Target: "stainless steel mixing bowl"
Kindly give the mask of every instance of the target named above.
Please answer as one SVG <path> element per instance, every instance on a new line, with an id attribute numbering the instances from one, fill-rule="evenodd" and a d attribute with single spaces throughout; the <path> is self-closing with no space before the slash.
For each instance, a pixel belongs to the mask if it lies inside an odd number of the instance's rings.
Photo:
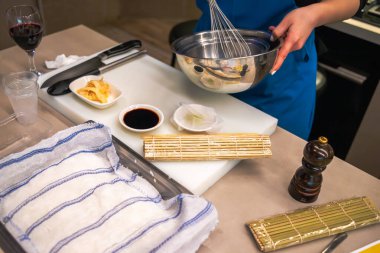
<path id="1" fill-rule="evenodd" d="M 270 42 L 270 33 L 261 31 L 245 30 L 238 30 L 250 47 L 251 52 L 251 56 L 226 59 L 217 59 L 211 55 L 215 52 L 215 45 L 221 42 L 215 35 L 216 31 L 207 31 L 188 36 L 181 37 L 172 43 L 172 51 L 176 54 L 179 65 L 183 71 L 194 84 L 206 90 L 219 93 L 235 93 L 244 91 L 254 86 L 264 78 L 272 68 L 280 45 L 279 41 Z"/>

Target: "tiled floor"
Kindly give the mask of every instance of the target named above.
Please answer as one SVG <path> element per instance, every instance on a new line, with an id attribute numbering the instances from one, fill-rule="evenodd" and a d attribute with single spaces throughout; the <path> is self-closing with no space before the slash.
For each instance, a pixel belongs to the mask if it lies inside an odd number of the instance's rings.
<path id="1" fill-rule="evenodd" d="M 116 40 L 114 41 L 123 42 L 132 39 L 140 39 L 150 55 L 160 60 L 165 63 L 170 64 L 172 54 L 168 40 L 170 31 L 173 26 L 178 23 L 184 21 L 179 19 L 174 20 L 172 19 L 146 18 L 142 19 L 136 19 L 130 20 L 124 19 L 120 19 L 116 21 L 102 26 L 92 27 L 92 28 L 110 38 Z"/>

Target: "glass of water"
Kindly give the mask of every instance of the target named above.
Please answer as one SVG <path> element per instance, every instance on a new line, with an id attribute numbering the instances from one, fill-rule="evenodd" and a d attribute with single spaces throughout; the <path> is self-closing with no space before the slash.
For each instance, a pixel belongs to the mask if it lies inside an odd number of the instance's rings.
<path id="1" fill-rule="evenodd" d="M 18 120 L 20 124 L 27 125 L 32 124 L 36 122 L 38 117 L 38 99 L 37 92 L 38 86 L 37 81 L 38 77 L 36 73 L 29 71 L 23 71 L 25 72 L 20 72 L 8 74 L 3 77 L 3 84 L 4 90 L 10 102 Z"/>

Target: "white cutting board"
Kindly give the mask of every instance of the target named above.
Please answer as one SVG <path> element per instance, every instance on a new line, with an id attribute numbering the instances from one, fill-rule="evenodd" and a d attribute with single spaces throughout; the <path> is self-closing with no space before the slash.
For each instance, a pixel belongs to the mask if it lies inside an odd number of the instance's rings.
<path id="1" fill-rule="evenodd" d="M 90 120 L 96 121 L 110 127 L 112 134 L 140 154 L 143 155 L 143 142 L 140 135 L 129 131 L 122 127 L 118 120 L 118 114 L 123 108 L 133 104 L 141 103 L 154 105 L 163 111 L 165 118 L 163 125 L 149 134 L 180 133 L 170 122 L 171 116 L 180 103 L 197 103 L 214 108 L 223 120 L 223 127 L 220 132 L 252 132 L 266 134 L 272 134 L 275 130 L 278 123 L 276 119 L 226 94 L 219 94 L 206 91 L 196 86 L 182 72 L 146 55 L 107 72 L 103 75 L 106 80 L 123 91 L 123 96 L 112 106 L 103 110 L 95 108 L 82 101 L 73 94 L 56 97 L 48 95 L 45 88 L 39 91 L 40 98 L 77 124 Z M 153 162 L 158 168 L 182 185 L 195 194 L 201 195 L 205 191 L 237 164 L 239 160 L 224 160 L 218 161 L 174 162 Z M 41 76 L 39 80 L 40 85 L 48 77 L 64 69 L 63 68 Z"/>

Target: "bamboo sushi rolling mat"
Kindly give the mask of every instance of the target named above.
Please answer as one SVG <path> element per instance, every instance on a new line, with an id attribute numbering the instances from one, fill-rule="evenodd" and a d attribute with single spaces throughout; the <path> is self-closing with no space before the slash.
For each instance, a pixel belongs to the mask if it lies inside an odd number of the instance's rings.
<path id="1" fill-rule="evenodd" d="M 264 135 L 249 133 L 239 133 L 237 134 L 220 134 L 166 135 L 154 135 L 144 136 L 144 157 L 149 160 L 160 161 L 169 161 L 210 160 L 233 159 L 247 159 L 261 157 L 268 157 L 272 155 L 270 147 L 271 145 L 270 139 L 268 135 Z"/>
<path id="2" fill-rule="evenodd" d="M 380 212 L 368 197 L 358 197 L 349 199 L 333 202 L 317 206 L 313 206 L 293 211 L 289 213 L 281 214 L 253 221 L 247 224 L 256 242 L 262 252 L 267 252 L 325 237 L 339 233 L 352 230 L 380 222 Z"/>

